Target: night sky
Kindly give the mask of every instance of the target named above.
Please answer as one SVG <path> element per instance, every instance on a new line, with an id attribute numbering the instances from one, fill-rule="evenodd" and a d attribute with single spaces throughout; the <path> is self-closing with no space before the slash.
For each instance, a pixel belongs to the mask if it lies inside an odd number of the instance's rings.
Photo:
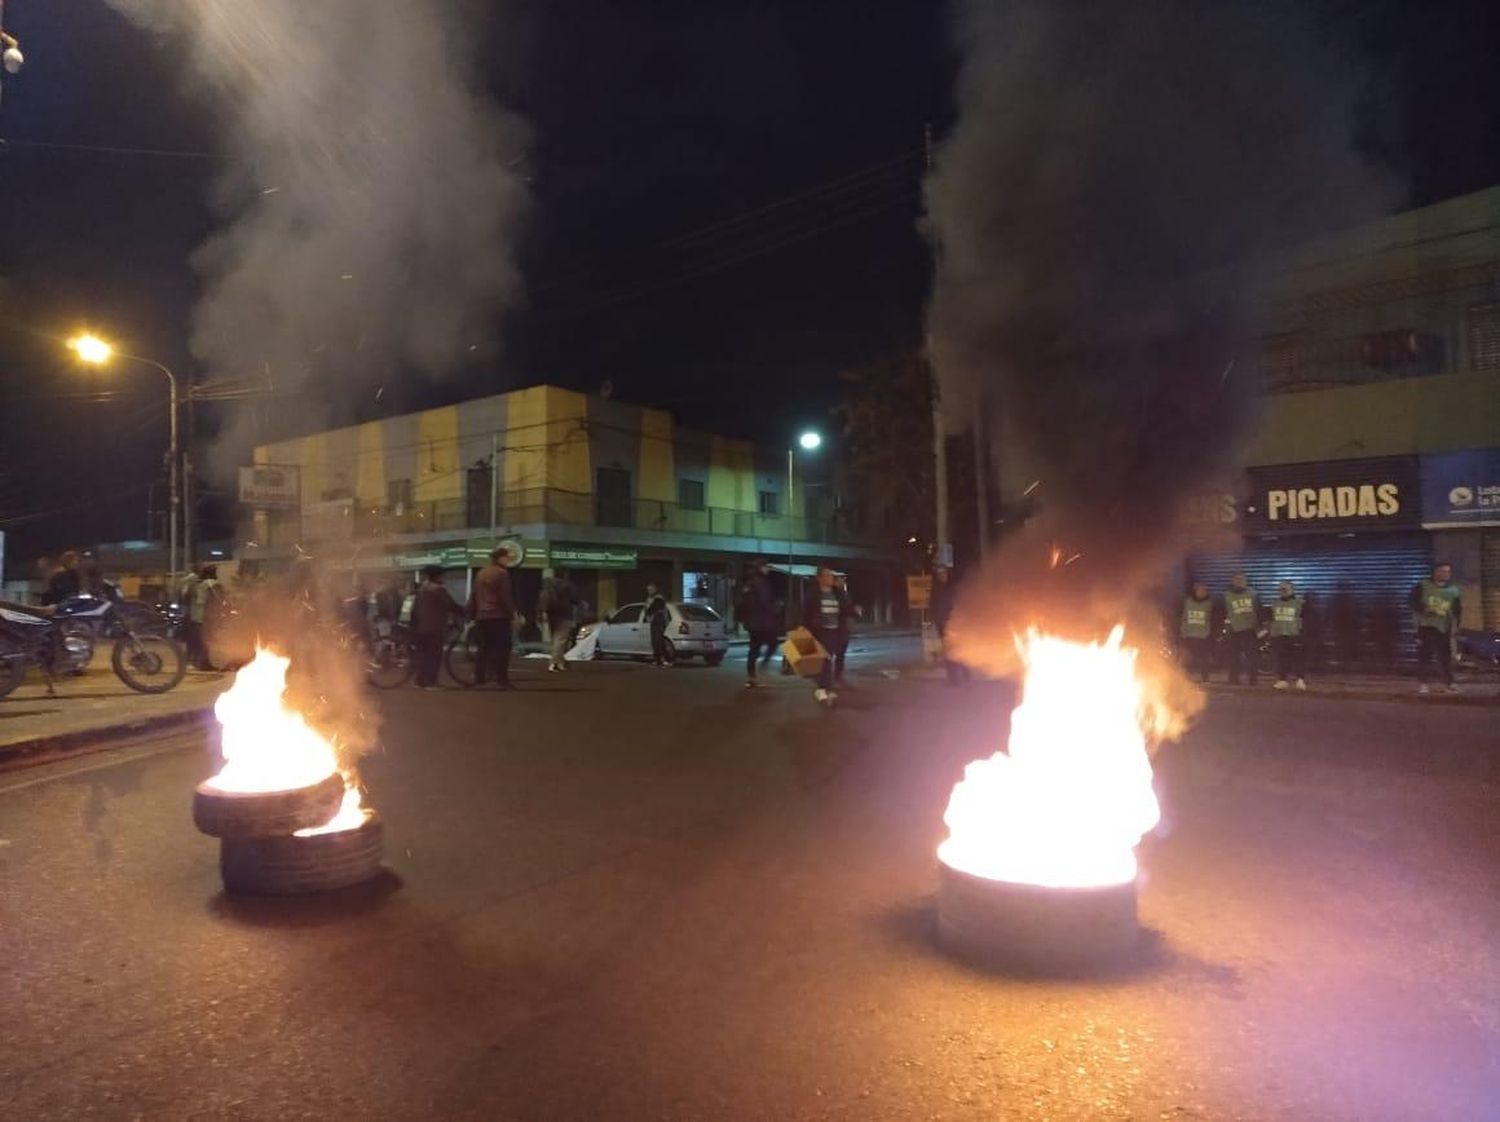
<path id="1" fill-rule="evenodd" d="M 919 343 L 931 264 L 918 230 L 923 124 L 949 128 L 954 57 L 941 4 L 927 2 L 680 3 L 535 2 L 509 5 L 494 21 L 488 48 L 496 96 L 530 122 L 533 205 L 520 251 L 528 303 L 504 320 L 504 351 L 442 381 L 409 378 L 368 399 L 334 402 L 339 420 L 364 419 L 545 381 L 593 391 L 608 379 L 620 400 L 671 407 L 683 422 L 770 441 L 824 412 L 838 395 L 837 370 Z M 6 26 L 26 48 L 27 67 L 5 83 L 0 110 L 0 283 L 4 328 L 0 367 L 0 528 L 11 532 L 11 575 L 34 553 L 65 544 L 145 535 L 148 484 L 160 477 L 166 429 L 162 378 L 142 368 L 87 375 L 68 363 L 58 340 L 85 324 L 192 376 L 186 333 L 197 285 L 188 257 L 213 226 L 206 198 L 225 148 L 206 105 L 182 82 L 172 43 L 147 37 L 99 0 L 6 0 Z M 1361 145 L 1408 184 L 1407 203 L 1418 206 L 1500 182 L 1500 6 L 1480 0 L 1365 3 L 1327 1 L 1318 5 L 1328 35 L 1363 60 L 1370 76 Z"/>

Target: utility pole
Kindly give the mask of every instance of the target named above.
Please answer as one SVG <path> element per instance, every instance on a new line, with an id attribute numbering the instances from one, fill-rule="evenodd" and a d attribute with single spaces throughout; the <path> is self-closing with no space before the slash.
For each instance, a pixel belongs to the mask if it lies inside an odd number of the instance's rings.
<path id="1" fill-rule="evenodd" d="M 935 529 L 934 564 L 952 563 L 948 523 L 948 492 L 946 436 L 940 386 L 932 351 L 930 333 L 927 339 L 926 354 L 931 380 L 934 468 L 935 512 Z M 932 127 L 930 123 L 924 125 L 924 167 L 929 176 L 932 169 L 933 144 Z M 934 267 L 939 250 L 934 248 Z"/>
<path id="2" fill-rule="evenodd" d="M 973 450 L 975 465 L 976 502 L 978 521 L 978 549 L 981 562 L 987 557 L 991 524 L 989 508 L 989 460 L 988 431 L 985 412 L 987 403 L 981 388 L 978 398 L 973 421 Z"/>

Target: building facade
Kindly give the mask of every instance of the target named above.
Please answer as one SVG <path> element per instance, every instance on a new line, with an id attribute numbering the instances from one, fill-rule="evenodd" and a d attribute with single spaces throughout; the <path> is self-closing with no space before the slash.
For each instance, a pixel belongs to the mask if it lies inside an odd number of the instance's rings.
<path id="1" fill-rule="evenodd" d="M 237 554 L 245 561 L 273 567 L 300 550 L 377 577 L 440 563 L 456 586 L 464 584 L 498 541 L 511 542 L 522 556 L 514 575 L 523 611 L 534 604 L 545 570 L 565 568 L 593 609 L 600 613 L 640 598 L 649 582 L 678 599 L 698 599 L 728 610 L 745 561 L 761 555 L 801 576 L 821 561 L 847 572 L 852 595 L 876 618 L 891 618 L 901 585 L 896 548 L 857 526 L 835 488 L 804 473 L 806 456 L 776 449 L 678 427 L 669 413 L 544 385 L 260 446 L 242 477 L 243 518 Z"/>
<path id="2" fill-rule="evenodd" d="M 1365 225 L 1303 249 L 1286 262 L 1270 308 L 1258 366 L 1261 394 L 1245 479 L 1237 494 L 1209 503 L 1209 514 L 1230 536 L 1189 559 L 1190 572 L 1218 588 L 1234 569 L 1244 569 L 1267 595 L 1285 578 L 1312 594 L 1320 627 L 1313 643 L 1331 662 L 1398 661 L 1410 652 L 1407 592 L 1437 559 L 1450 561 L 1464 596 L 1466 628 L 1500 630 L 1500 229 L 1500 187 Z"/>

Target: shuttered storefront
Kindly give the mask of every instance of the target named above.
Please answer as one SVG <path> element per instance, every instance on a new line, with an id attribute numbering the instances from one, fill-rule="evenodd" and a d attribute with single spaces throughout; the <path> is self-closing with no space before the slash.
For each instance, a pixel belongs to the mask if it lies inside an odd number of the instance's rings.
<path id="1" fill-rule="evenodd" d="M 1482 622 L 1476 624 L 1487 630 L 1500 631 L 1500 529 L 1483 530 L 1481 545 L 1481 594 Z M 1465 626 L 1471 626 L 1465 618 Z"/>
<path id="2" fill-rule="evenodd" d="M 1415 629 L 1407 598 L 1413 585 L 1428 573 L 1431 562 L 1430 539 L 1424 532 L 1407 532 L 1340 537 L 1323 535 L 1246 543 L 1237 551 L 1191 556 L 1187 565 L 1191 579 L 1204 581 L 1216 595 L 1226 587 L 1233 573 L 1243 570 L 1264 601 L 1275 597 L 1280 580 L 1290 580 L 1308 599 L 1309 619 L 1306 641 L 1311 665 L 1369 668 L 1414 660 Z"/>

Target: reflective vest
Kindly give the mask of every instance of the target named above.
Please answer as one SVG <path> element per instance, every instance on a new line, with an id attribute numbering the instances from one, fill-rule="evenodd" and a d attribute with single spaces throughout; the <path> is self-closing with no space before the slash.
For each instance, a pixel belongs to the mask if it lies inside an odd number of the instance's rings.
<path id="1" fill-rule="evenodd" d="M 1207 639 L 1210 633 L 1212 602 L 1208 597 L 1200 601 L 1188 596 L 1183 605 L 1180 629 L 1181 638 L 1190 639 Z"/>
<path id="2" fill-rule="evenodd" d="M 1461 597 L 1458 589 L 1454 584 L 1438 585 L 1430 579 L 1424 579 L 1420 584 L 1420 608 L 1417 615 L 1417 627 L 1436 630 L 1445 634 L 1451 633 L 1454 624 L 1453 606 Z"/>
<path id="3" fill-rule="evenodd" d="M 1295 596 L 1289 597 L 1282 597 L 1273 602 L 1271 608 L 1272 619 L 1269 630 L 1271 635 L 1283 637 L 1294 637 L 1301 634 L 1302 626 L 1302 615 L 1305 602 L 1303 597 Z"/>
<path id="4" fill-rule="evenodd" d="M 1258 624 L 1258 609 L 1257 596 L 1254 589 L 1248 587 L 1242 591 L 1228 590 L 1223 594 L 1226 616 L 1231 632 L 1241 632 L 1255 630 Z"/>

